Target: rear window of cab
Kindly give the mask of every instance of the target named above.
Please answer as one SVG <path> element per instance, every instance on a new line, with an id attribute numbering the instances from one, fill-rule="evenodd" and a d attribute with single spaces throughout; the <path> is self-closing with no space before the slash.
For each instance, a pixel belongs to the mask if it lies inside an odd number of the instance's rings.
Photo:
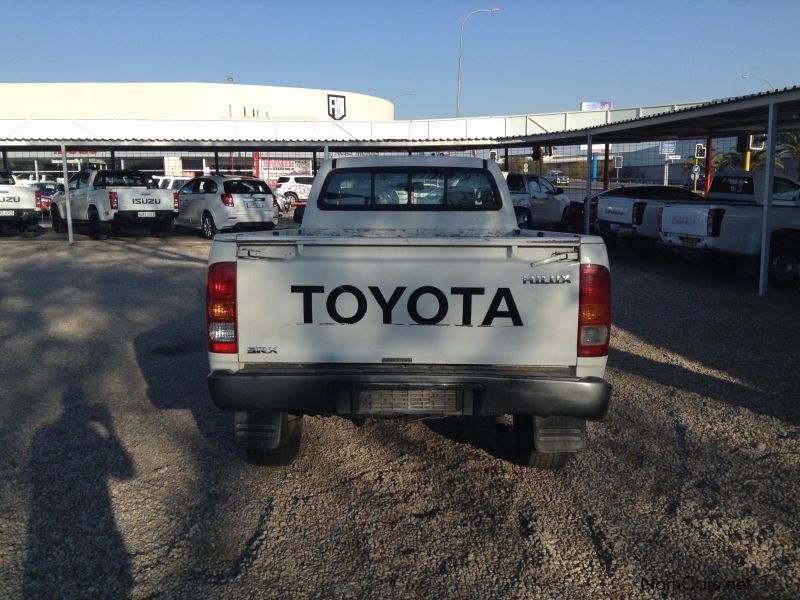
<path id="1" fill-rule="evenodd" d="M 318 202 L 319 209 L 329 210 L 500 210 L 501 198 L 493 179 L 488 172 L 482 170 L 452 169 L 423 170 L 391 169 L 375 170 L 344 169 L 331 172 L 323 185 Z"/>
<path id="2" fill-rule="evenodd" d="M 224 192 L 228 194 L 247 194 L 252 193 L 271 194 L 271 192 L 265 181 L 255 179 L 253 180 L 228 180 L 223 182 Z"/>

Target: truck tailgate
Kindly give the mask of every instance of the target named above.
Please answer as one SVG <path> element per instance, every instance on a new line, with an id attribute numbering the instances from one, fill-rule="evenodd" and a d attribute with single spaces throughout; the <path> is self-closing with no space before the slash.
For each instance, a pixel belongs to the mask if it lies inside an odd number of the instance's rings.
<path id="1" fill-rule="evenodd" d="M 109 190 L 117 193 L 119 209 L 127 211 L 149 211 L 174 210 L 173 191 L 167 190 L 140 188 L 120 187 Z"/>
<path id="2" fill-rule="evenodd" d="M 306 240 L 239 243 L 237 251 L 237 296 L 239 361 L 246 364 L 265 363 L 479 364 L 486 365 L 575 366 L 579 293 L 579 244 L 575 241 L 523 239 L 325 239 Z"/>
<path id="3" fill-rule="evenodd" d="M 688 204 L 679 204 L 675 205 L 666 205 L 663 210 L 662 216 L 661 231 L 666 234 L 674 234 L 704 237 L 708 234 L 708 223 L 709 205 L 703 205 L 695 206 Z"/>
<path id="4" fill-rule="evenodd" d="M 598 200 L 598 209 L 597 211 L 598 219 L 609 222 L 631 225 L 633 221 L 632 214 L 634 201 L 632 199 L 600 196 Z"/>

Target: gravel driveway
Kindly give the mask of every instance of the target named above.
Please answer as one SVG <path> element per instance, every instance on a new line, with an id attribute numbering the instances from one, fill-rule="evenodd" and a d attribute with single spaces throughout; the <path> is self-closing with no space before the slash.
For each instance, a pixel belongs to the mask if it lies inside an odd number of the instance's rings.
<path id="1" fill-rule="evenodd" d="M 532 471 L 512 464 L 510 431 L 488 420 L 451 419 L 421 423 L 369 421 L 361 428 L 341 419 L 306 418 L 303 453 L 291 468 L 260 469 L 249 466 L 231 442 L 232 417 L 215 409 L 206 395 L 203 320 L 204 269 L 209 243 L 185 234 L 154 238 L 132 235 L 93 243 L 80 234 L 74 248 L 52 232 L 31 240 L 0 233 L 0 445 L 0 598 L 53 597 L 530 598 L 795 596 L 800 585 L 798 494 L 800 487 L 800 291 L 773 291 L 767 299 L 757 298 L 755 281 L 744 276 L 719 277 L 664 257 L 644 258 L 623 251 L 612 254 L 615 320 L 607 377 L 615 389 L 606 421 L 588 425 L 589 446 L 560 473 Z"/>

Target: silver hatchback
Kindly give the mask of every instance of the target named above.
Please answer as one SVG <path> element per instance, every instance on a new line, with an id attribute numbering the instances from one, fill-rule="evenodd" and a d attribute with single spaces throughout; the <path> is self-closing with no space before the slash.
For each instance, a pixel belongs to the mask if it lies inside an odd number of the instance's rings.
<path id="1" fill-rule="evenodd" d="M 278 206 L 273 193 L 263 180 L 251 177 L 237 176 L 202 176 L 191 180 L 178 190 L 179 211 L 175 221 L 176 226 L 199 229 L 203 238 L 212 239 L 217 232 L 248 229 L 271 230 L 278 224 L 279 214 Z"/>

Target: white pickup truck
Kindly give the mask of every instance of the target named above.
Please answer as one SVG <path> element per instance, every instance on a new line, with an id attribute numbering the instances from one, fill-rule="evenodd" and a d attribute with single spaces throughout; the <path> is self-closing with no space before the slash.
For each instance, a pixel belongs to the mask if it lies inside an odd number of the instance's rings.
<path id="1" fill-rule="evenodd" d="M 760 253 L 762 236 L 764 172 L 731 171 L 715 173 L 706 200 L 700 204 L 681 204 L 664 206 L 660 221 L 660 234 L 662 243 L 684 254 L 707 257 L 714 264 L 731 268 L 739 265 L 745 257 L 757 257 Z M 770 247 L 769 274 L 772 284 L 782 287 L 793 287 L 797 285 L 800 271 L 800 182 L 784 176 L 774 176 L 768 227 Z"/>
<path id="2" fill-rule="evenodd" d="M 103 239 L 113 232 L 126 226 L 137 225 L 147 226 L 154 235 L 172 226 L 178 209 L 177 192 L 158 188 L 158 184 L 147 175 L 135 170 L 83 170 L 68 178 L 71 217 L 74 221 L 88 224 L 90 237 L 94 239 Z M 53 230 L 58 233 L 66 231 L 66 198 L 61 184 L 59 192 L 53 199 L 51 210 Z"/>
<path id="3" fill-rule="evenodd" d="M 597 223 L 600 234 L 610 242 L 620 246 L 632 245 L 635 249 L 649 249 L 660 240 L 658 216 L 665 203 L 701 203 L 705 200 L 699 195 L 676 186 L 653 185 L 633 185 L 614 188 L 597 194 Z"/>
<path id="4" fill-rule="evenodd" d="M 39 194 L 34 188 L 20 185 L 12 173 L 5 171 L 0 171 L 0 228 L 9 225 L 16 228 L 22 233 L 29 227 L 36 224 L 41 212 L 41 207 L 38 201 Z"/>
<path id="5" fill-rule="evenodd" d="M 453 415 L 512 415 L 519 461 L 532 466 L 554 468 L 585 445 L 585 420 L 603 418 L 610 400 L 611 388 L 604 378 L 611 324 L 610 276 L 605 245 L 600 237 L 521 230 L 499 167 L 489 161 L 472 158 L 407 156 L 333 159 L 322 165 L 308 202 L 294 213 L 300 230 L 216 235 L 211 246 L 207 279 L 207 334 L 210 396 L 219 408 L 235 412 L 235 440 L 246 448 L 249 460 L 256 464 L 289 464 L 298 452 L 304 414 L 337 415 L 358 421 L 368 418 L 432 418 Z"/>
<path id="6" fill-rule="evenodd" d="M 504 173 L 513 204 L 526 210 L 522 214 L 527 221 L 524 226 L 532 228 L 556 229 L 561 227 L 564 214 L 570 203 L 569 197 L 564 193 L 562 188 L 554 187 L 553 183 L 545 177 L 523 173 Z"/>

